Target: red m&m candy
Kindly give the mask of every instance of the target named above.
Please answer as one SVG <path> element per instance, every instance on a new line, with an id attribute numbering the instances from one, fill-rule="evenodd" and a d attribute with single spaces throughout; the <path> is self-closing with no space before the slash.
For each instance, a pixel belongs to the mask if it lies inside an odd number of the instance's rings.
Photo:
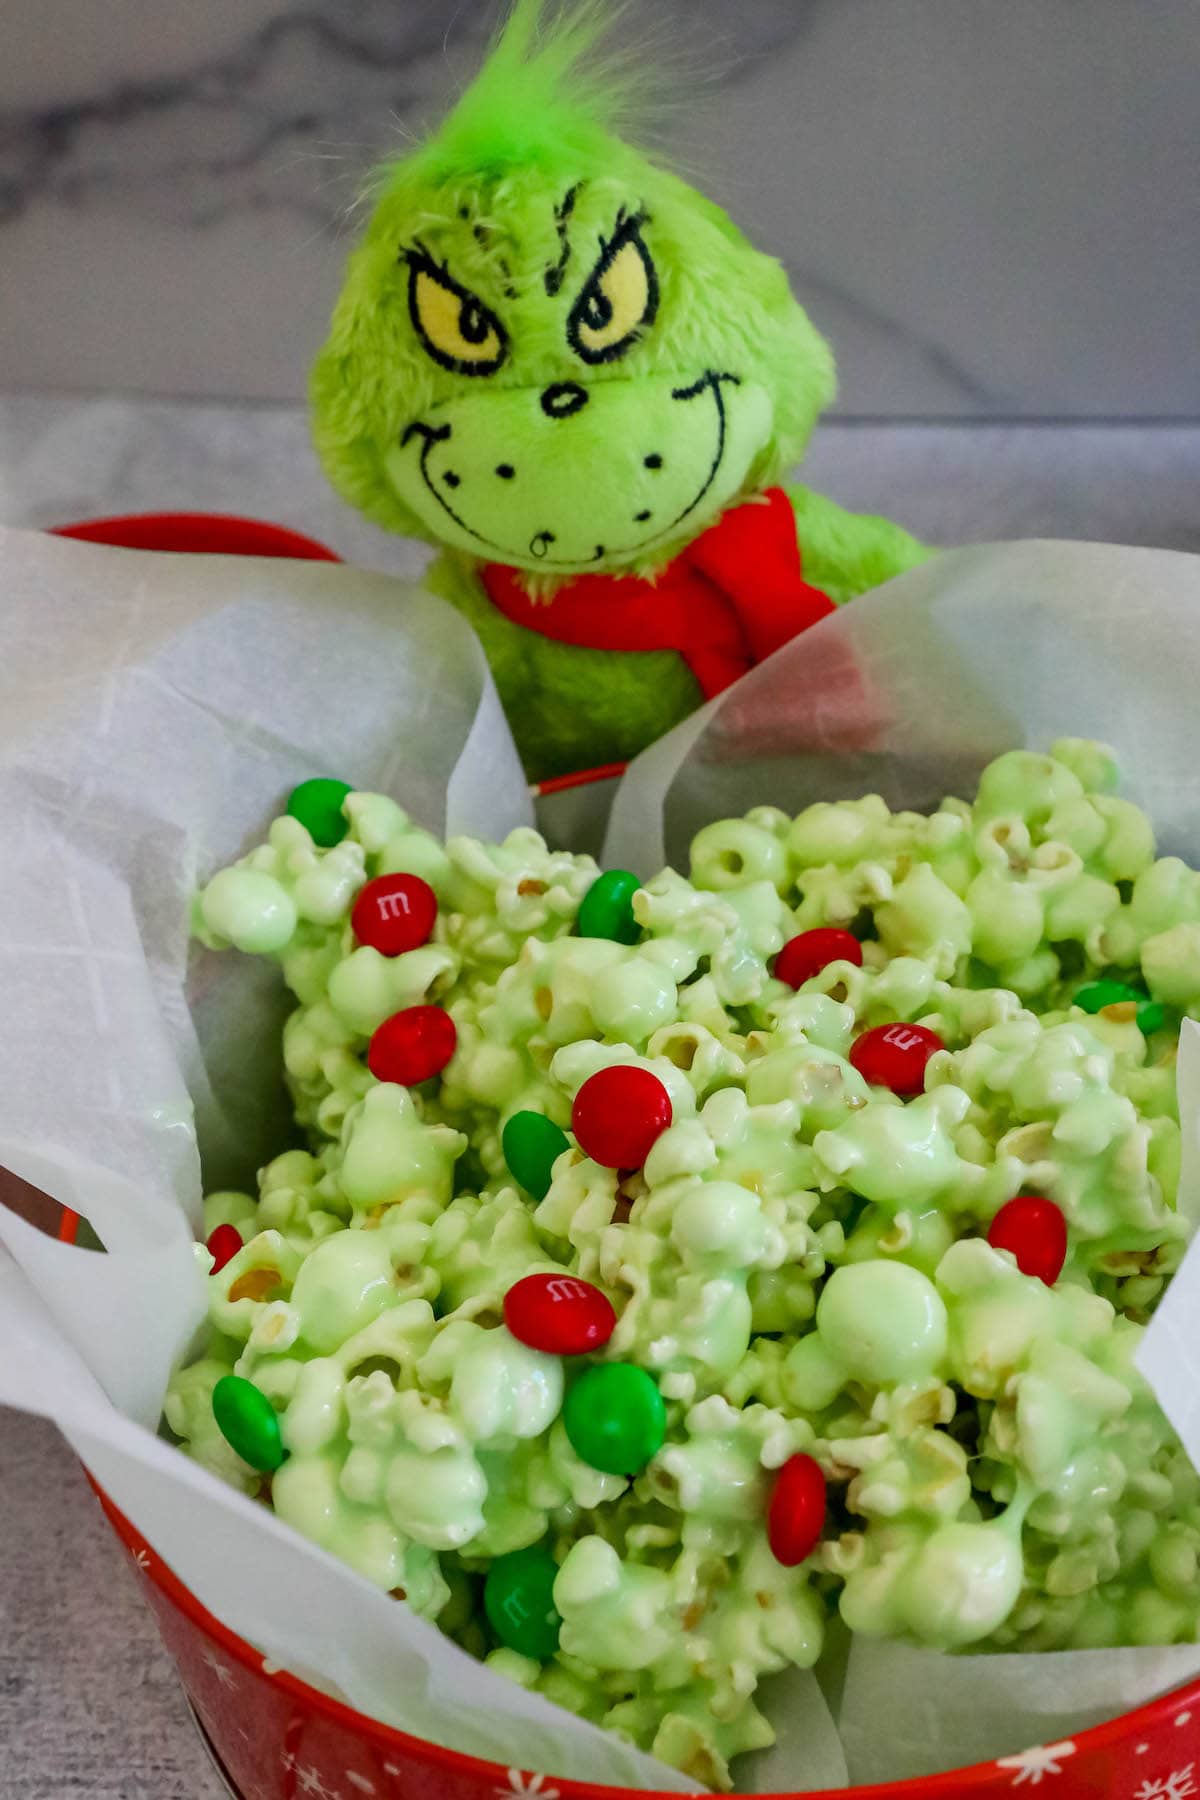
<path id="1" fill-rule="evenodd" d="M 940 1037 L 930 1029 L 917 1024 L 895 1023 L 869 1029 L 856 1040 L 850 1051 L 849 1060 L 869 1084 L 888 1088 L 900 1097 L 911 1097 L 923 1091 L 926 1066 L 933 1053 L 946 1047 Z"/>
<path id="2" fill-rule="evenodd" d="M 785 1463 L 778 1476 L 769 1502 L 767 1520 L 768 1543 L 775 1558 L 786 1567 L 795 1567 L 810 1555 L 820 1540 L 824 1524 L 826 1507 L 826 1483 L 821 1467 L 811 1455 L 795 1454 Z"/>
<path id="3" fill-rule="evenodd" d="M 593 1285 L 569 1274 L 533 1274 L 519 1280 L 507 1291 L 504 1301 L 504 1322 L 512 1335 L 531 1348 L 563 1356 L 579 1355 L 601 1349 L 611 1338 L 617 1318 L 608 1298 Z"/>
<path id="4" fill-rule="evenodd" d="M 412 1086 L 430 1079 L 441 1072 L 453 1056 L 458 1040 L 453 1018 L 440 1006 L 425 1004 L 403 1009 L 383 1022 L 371 1038 L 367 1058 L 369 1070 L 380 1081 Z"/>
<path id="5" fill-rule="evenodd" d="M 379 876 L 368 882 L 361 891 L 351 914 L 352 927 L 360 943 L 391 957 L 424 945 L 432 934 L 438 910 L 434 890 L 420 877 L 406 872 Z"/>
<path id="6" fill-rule="evenodd" d="M 1017 1196 L 1001 1207 L 991 1222 L 987 1236 L 993 1248 L 1011 1252 L 1022 1274 L 1040 1279 L 1048 1286 L 1054 1286 L 1065 1263 L 1067 1251 L 1067 1230 L 1065 1218 L 1060 1208 L 1052 1201 L 1042 1196 Z"/>
<path id="7" fill-rule="evenodd" d="M 773 972 L 776 978 L 797 989 L 831 963 L 837 961 L 846 961 L 861 967 L 863 960 L 862 944 L 851 932 L 842 929 L 829 927 L 808 930 L 790 939 L 777 954 Z"/>
<path id="8" fill-rule="evenodd" d="M 572 1112 L 572 1126 L 581 1149 L 596 1162 L 610 1169 L 632 1170 L 641 1167 L 657 1139 L 673 1120 L 672 1104 L 665 1085 L 651 1072 L 638 1066 L 614 1065 L 599 1071 L 584 1082 L 576 1095 Z"/>
<path id="9" fill-rule="evenodd" d="M 237 1228 L 229 1223 L 217 1225 L 207 1238 L 206 1247 L 213 1258 L 213 1268 L 211 1273 L 215 1274 L 225 1267 L 243 1246 L 243 1240 Z"/>

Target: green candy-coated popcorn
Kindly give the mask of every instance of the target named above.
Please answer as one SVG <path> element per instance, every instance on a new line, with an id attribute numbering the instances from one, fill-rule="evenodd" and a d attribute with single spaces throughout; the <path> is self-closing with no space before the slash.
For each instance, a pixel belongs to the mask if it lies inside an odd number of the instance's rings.
<path id="1" fill-rule="evenodd" d="M 632 961 L 608 971 L 605 979 L 596 983 L 591 996 L 590 1010 L 597 1029 L 612 1041 L 641 1045 L 646 1043 L 654 1033 L 673 1020 L 677 1007 L 677 985 L 670 972 L 645 961 Z"/>
<path id="2" fill-rule="evenodd" d="M 455 955 L 443 946 L 431 944 L 393 956 L 385 956 L 369 945 L 355 949 L 332 969 L 327 982 L 328 1001 L 334 1012 L 357 1034 L 369 1037 L 392 1013 L 435 999 L 457 967 Z"/>
<path id="3" fill-rule="evenodd" d="M 197 936 L 274 957 L 295 1001 L 281 1049 L 302 1142 L 268 1163 L 254 1188 L 208 1195 L 203 1226 L 235 1225 L 243 1246 L 208 1282 L 208 1337 L 169 1383 L 164 1421 L 186 1452 L 522 1684 L 718 1787 L 731 1784 L 730 1759 L 773 1740 L 753 1690 L 764 1675 L 813 1664 L 834 1611 L 855 1630 L 944 1649 L 1043 1650 L 1192 1640 L 1200 1631 L 1200 1479 L 1136 1369 L 1136 1348 L 1190 1235 L 1175 1205 L 1182 1145 L 1174 1069 L 1180 1014 L 1200 1009 L 1200 876 L 1177 858 L 1156 859 L 1150 822 L 1116 793 L 1115 759 L 1103 746 L 1065 738 L 1050 753 L 1008 751 L 985 770 L 974 802 L 949 797 L 929 817 L 868 796 L 787 813 L 769 804 L 700 831 L 685 875 L 606 872 L 520 828 L 498 845 L 460 836 L 442 846 L 387 796 L 344 792 L 272 824 L 264 843 L 211 881 L 194 905 Z M 574 1097 L 591 1074 L 621 1065 L 647 1069 L 668 1088 L 673 1116 L 638 1169 L 606 1169 L 583 1154 L 569 1130 Z M 459 1039 L 454 1062 L 418 1092 L 375 1079 L 365 1062 L 371 1032 L 396 1009 L 428 1001 L 449 1008 Z M 432 940 L 392 959 L 356 942 L 349 916 L 366 881 L 401 870 L 428 880 L 439 902 Z M 767 1526 L 778 1473 L 797 1453 L 814 1458 L 830 1490 L 822 1538 L 797 1568 L 775 1559 Z M 848 1060 L 864 1029 L 897 1022 L 925 1025 L 944 1042 L 912 1099 L 869 1085 Z M 1052 1287 L 986 1240 L 999 1208 L 1021 1194 L 1051 1201 L 1067 1225 L 1068 1261 Z M 773 975 L 784 942 L 826 924 L 853 930 L 863 960 L 833 962 L 796 992 Z M 561 1356 L 553 1307 L 580 1302 L 586 1282 L 612 1301 L 613 1336 L 593 1354 Z M 560 1294 L 527 1344 L 506 1328 L 505 1295 L 531 1274 Z M 230 1438 L 218 1422 L 228 1393 L 244 1398 Z"/>
<path id="4" fill-rule="evenodd" d="M 931 1280 L 907 1264 L 878 1262 L 849 1265 L 832 1272 L 817 1307 L 817 1327 L 825 1348 L 850 1377 L 875 1383 L 916 1380 L 935 1372 L 943 1365 L 947 1349 L 948 1321 L 946 1307 Z"/>
<path id="5" fill-rule="evenodd" d="M 972 920 L 972 946 L 976 955 L 997 968 L 1019 966 L 1032 956 L 1041 944 L 1045 927 L 1045 912 L 1042 894 L 1035 886 L 992 868 L 982 870 L 972 881 L 965 898 Z"/>
<path id="6" fill-rule="evenodd" d="M 751 1190 L 732 1182 L 715 1180 L 695 1184 L 679 1199 L 674 1210 L 671 1235 L 685 1257 L 715 1257 L 736 1267 L 748 1267 L 762 1254 L 766 1234 L 761 1202 Z"/>
<path id="7" fill-rule="evenodd" d="M 870 1093 L 867 1081 L 841 1054 L 813 1043 L 772 1051 L 749 1066 L 746 1079 L 746 1094 L 753 1106 L 765 1105 L 789 1099 L 799 1107 L 800 1128 L 810 1140 L 819 1131 L 835 1131 L 852 1113 L 866 1106 Z"/>
<path id="8" fill-rule="evenodd" d="M 785 1397 L 801 1414 L 810 1415 L 822 1412 L 834 1401 L 847 1380 L 848 1371 L 838 1352 L 818 1332 L 798 1339 L 788 1353 L 783 1372 L 782 1386 Z"/>
<path id="9" fill-rule="evenodd" d="M 200 904 L 202 924 L 217 942 L 224 941 L 248 953 L 267 953 L 281 951 L 292 937 L 297 925 L 297 912 L 291 895 L 271 874 L 247 868 L 229 868 L 215 875 L 204 891 Z"/>
<path id="10" fill-rule="evenodd" d="M 554 1603 L 562 1619 L 562 1647 L 565 1652 L 598 1669 L 644 1669 L 671 1650 L 674 1630 L 671 1618 L 669 1577 L 662 1571 L 622 1561 L 614 1548 L 597 1536 L 577 1540 L 562 1563 L 553 1590 Z"/>
<path id="11" fill-rule="evenodd" d="M 989 1398 L 1000 1392 L 1014 1371 L 1023 1363 L 1039 1334 L 1054 1329 L 1055 1297 L 1039 1280 L 1021 1276 L 1013 1264 L 981 1238 L 963 1240 L 948 1250 L 937 1271 L 938 1289 L 947 1301 L 951 1327 L 952 1363 L 971 1393 Z"/>
<path id="12" fill-rule="evenodd" d="M 244 1240 L 256 1231 L 259 1214 L 259 1208 L 253 1196 L 235 1191 L 217 1191 L 204 1196 L 204 1229 L 206 1237 L 221 1224 L 231 1224 L 238 1228 Z"/>
<path id="13" fill-rule="evenodd" d="M 422 1557 L 421 1546 L 411 1545 L 377 1509 L 357 1505 L 339 1489 L 337 1461 L 332 1455 L 309 1457 L 292 1456 L 274 1478 L 271 1501 L 279 1515 L 314 1542 L 340 1556 L 368 1580 L 389 1591 L 401 1588 L 413 1609 L 429 1615 L 438 1611 L 446 1591 L 435 1562 Z"/>
<path id="14" fill-rule="evenodd" d="M 258 1488 L 259 1477 L 227 1440 L 214 1415 L 211 1397 L 218 1381 L 232 1373 L 237 1346 L 225 1346 L 215 1342 L 209 1345 L 209 1354 L 175 1373 L 164 1398 L 164 1418 L 169 1431 L 182 1442 L 190 1455 L 241 1491 L 253 1494 Z M 228 1358 L 219 1354 L 224 1349 Z"/>
<path id="15" fill-rule="evenodd" d="M 322 1240 L 301 1264 L 292 1288 L 291 1305 L 299 1316 L 301 1335 L 320 1354 L 337 1349 L 345 1339 L 364 1328 L 397 1300 L 389 1244 L 381 1234 L 344 1230 Z"/>
<path id="16" fill-rule="evenodd" d="M 391 1457 L 387 1468 L 385 1502 L 398 1529 L 418 1542 L 436 1550 L 461 1549 L 483 1530 L 483 1505 L 488 1493 L 486 1478 L 478 1462 L 468 1449 L 446 1445 L 435 1448 L 399 1448 Z"/>
<path id="17" fill-rule="evenodd" d="M 922 1642 L 938 1648 L 956 1649 L 990 1636 L 1010 1613 L 1022 1588 L 1023 1564 L 1019 1541 L 1001 1524 L 964 1523 L 948 1524 L 929 1537 L 909 1569 L 903 1587 L 901 1603 L 905 1625 Z"/>
<path id="18" fill-rule="evenodd" d="M 698 888 L 718 890 L 742 887 L 758 881 L 768 881 L 782 892 L 787 887 L 788 857 L 785 847 L 775 835 L 747 821 L 727 820 L 704 827 L 693 841 L 691 852 L 692 879 Z"/>
<path id="19" fill-rule="evenodd" d="M 1192 1008 L 1200 999 L 1200 923 L 1184 922 L 1144 939 L 1141 950 L 1142 969 L 1151 994 L 1158 1000 L 1184 1008 Z"/>
<path id="20" fill-rule="evenodd" d="M 540 1438 L 557 1416 L 562 1403 L 563 1373 L 561 1360 L 521 1344 L 504 1329 L 479 1333 L 458 1353 L 451 1382 L 450 1400 L 471 1439 L 481 1445 L 508 1438 Z"/>
<path id="21" fill-rule="evenodd" d="M 868 861 L 882 845 L 888 820 L 887 808 L 879 796 L 868 796 L 861 800 L 833 804 L 817 802 L 800 814 L 787 835 L 787 848 L 793 867 L 803 869 L 831 863 L 844 866 Z"/>
<path id="22" fill-rule="evenodd" d="M 961 1176 L 962 1166 L 951 1131 L 969 1109 L 968 1096 L 956 1087 L 941 1086 L 906 1105 L 890 1104 L 883 1100 L 862 1107 L 834 1130 L 820 1132 L 814 1140 L 814 1153 L 830 1175 L 863 1196 L 891 1209 L 934 1200 Z"/>
<path id="23" fill-rule="evenodd" d="M 974 813 L 981 822 L 1008 814 L 1033 826 L 1043 822 L 1058 805 L 1083 797 L 1084 785 L 1067 763 L 1055 760 L 1054 756 L 1019 750 L 1005 753 L 995 759 L 981 774 Z"/>
<path id="24" fill-rule="evenodd" d="M 1097 877 L 1080 872 L 1072 877 L 1045 887 L 1045 929 L 1048 937 L 1056 943 L 1072 940 L 1085 944 L 1096 942 L 1105 923 L 1120 906 L 1120 896 L 1116 886 Z"/>
<path id="25" fill-rule="evenodd" d="M 936 974 L 949 977 L 960 958 L 970 953 L 972 924 L 970 907 L 925 864 L 920 864 L 894 886 L 891 897 L 877 907 L 875 916 L 881 939 L 892 956 L 909 955 L 928 958 Z"/>
<path id="26" fill-rule="evenodd" d="M 1101 796 L 1093 799 L 1092 805 L 1105 824 L 1105 839 L 1093 857 L 1099 872 L 1114 882 L 1133 880 L 1152 864 L 1155 850 L 1155 837 L 1153 827 L 1146 815 L 1128 801 L 1112 796 Z"/>
<path id="27" fill-rule="evenodd" d="M 342 1192 L 354 1209 L 381 1208 L 415 1193 L 430 1197 L 440 1208 L 451 1198 L 455 1163 L 466 1147 L 466 1136 L 446 1125 L 423 1121 L 409 1092 L 391 1083 L 372 1087 L 346 1116 L 342 1132 L 342 1152 L 336 1175 Z"/>
<path id="28" fill-rule="evenodd" d="M 1119 783 L 1119 765 L 1115 752 L 1107 745 L 1093 740 L 1070 737 L 1055 740 L 1050 749 L 1051 757 L 1072 772 L 1090 796 L 1111 794 Z"/>

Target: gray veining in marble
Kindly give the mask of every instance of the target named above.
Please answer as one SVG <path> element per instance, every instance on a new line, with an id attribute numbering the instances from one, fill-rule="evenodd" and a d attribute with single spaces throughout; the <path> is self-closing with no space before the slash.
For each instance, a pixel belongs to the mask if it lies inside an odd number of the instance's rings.
<path id="1" fill-rule="evenodd" d="M 1005 0 L 1004 6 L 904 0 L 636 0 L 631 28 L 665 45 L 686 44 L 665 133 L 668 149 L 791 268 L 799 292 L 840 353 L 845 413 L 947 416 L 1192 416 L 1200 414 L 1200 359 L 1196 358 L 1196 93 L 1200 87 L 1200 26 L 1194 0 Z M 162 6 L 161 0 L 44 0 L 6 10 L 0 78 L 0 384 L 297 398 L 329 313 L 363 170 L 406 143 L 470 75 L 496 10 L 493 0 L 207 0 L 203 7 Z"/>

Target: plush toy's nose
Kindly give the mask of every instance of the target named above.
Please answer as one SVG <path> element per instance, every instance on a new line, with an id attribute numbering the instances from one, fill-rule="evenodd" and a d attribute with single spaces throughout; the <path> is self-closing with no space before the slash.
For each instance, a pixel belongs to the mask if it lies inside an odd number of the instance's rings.
<path id="1" fill-rule="evenodd" d="M 543 411 L 551 418 L 563 418 L 578 412 L 588 402 L 588 391 L 577 382 L 567 381 L 553 384 L 545 389 L 541 395 L 540 401 Z"/>

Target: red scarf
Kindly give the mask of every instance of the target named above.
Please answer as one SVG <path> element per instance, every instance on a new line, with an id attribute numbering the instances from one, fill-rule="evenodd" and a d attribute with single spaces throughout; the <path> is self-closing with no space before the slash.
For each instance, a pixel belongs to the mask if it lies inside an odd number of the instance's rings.
<path id="1" fill-rule="evenodd" d="M 482 569 L 483 584 L 493 604 L 513 622 L 562 643 L 621 651 L 675 650 L 684 658 L 707 699 L 718 693 L 811 624 L 835 610 L 829 596 L 803 580 L 794 514 L 784 489 L 774 488 L 725 512 L 654 579 L 596 573 L 574 577 L 547 600 L 532 600 L 522 584 L 520 570 L 492 563 Z"/>

